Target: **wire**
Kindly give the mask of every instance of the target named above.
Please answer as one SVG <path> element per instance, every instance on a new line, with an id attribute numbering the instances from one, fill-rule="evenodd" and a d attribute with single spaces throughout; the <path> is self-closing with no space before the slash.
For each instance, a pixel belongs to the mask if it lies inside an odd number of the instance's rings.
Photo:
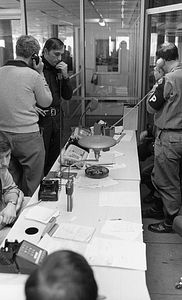
<path id="1" fill-rule="evenodd" d="M 119 122 L 123 120 L 126 116 L 134 110 L 146 97 L 151 93 L 152 89 L 137 103 L 137 104 L 129 111 L 124 115 L 115 123 L 109 128 L 111 128 L 115 127 Z"/>
<path id="2" fill-rule="evenodd" d="M 31 204 L 25 206 L 21 211 L 21 212 L 27 208 L 35 206 L 42 202 L 41 198 L 38 202 Z"/>

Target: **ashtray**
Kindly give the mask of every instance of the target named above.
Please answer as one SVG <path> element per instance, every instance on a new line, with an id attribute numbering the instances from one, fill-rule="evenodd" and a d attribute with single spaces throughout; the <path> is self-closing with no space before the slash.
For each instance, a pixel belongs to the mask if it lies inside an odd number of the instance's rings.
<path id="1" fill-rule="evenodd" d="M 85 176 L 91 178 L 95 179 L 99 179 L 107 177 L 109 173 L 109 169 L 103 166 L 93 165 L 85 169 Z"/>

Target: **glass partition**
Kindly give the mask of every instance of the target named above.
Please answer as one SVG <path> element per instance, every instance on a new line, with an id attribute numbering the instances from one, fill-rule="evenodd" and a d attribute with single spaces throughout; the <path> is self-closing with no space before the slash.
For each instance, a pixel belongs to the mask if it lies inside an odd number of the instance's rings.
<path id="1" fill-rule="evenodd" d="M 90 1 L 94 3 L 94 8 L 91 3 L 86 5 L 85 20 L 85 43 L 86 79 L 86 95 L 96 97 L 102 101 L 123 101 L 127 103 L 136 103 L 138 99 L 138 76 L 139 72 L 140 26 L 140 22 L 141 4 L 139 0 L 135 2 L 135 8 L 131 7 L 134 2 L 126 4 L 124 0 L 116 4 L 115 8 L 111 5 L 106 7 L 107 12 L 104 16 L 102 13 L 103 22 L 101 27 L 100 20 L 101 4 L 94 1 Z M 132 17 L 128 18 L 130 9 L 133 9 Z"/>

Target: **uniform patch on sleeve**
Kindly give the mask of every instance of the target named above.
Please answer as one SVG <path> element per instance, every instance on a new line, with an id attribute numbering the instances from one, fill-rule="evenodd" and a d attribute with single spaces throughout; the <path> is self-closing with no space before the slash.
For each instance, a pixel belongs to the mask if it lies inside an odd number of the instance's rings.
<path id="1" fill-rule="evenodd" d="M 155 90 L 154 92 L 148 100 L 148 104 L 154 109 L 156 110 L 160 110 L 162 107 L 165 101 L 163 94 L 164 91 L 165 79 L 164 77 L 158 80 L 158 85 Z"/>

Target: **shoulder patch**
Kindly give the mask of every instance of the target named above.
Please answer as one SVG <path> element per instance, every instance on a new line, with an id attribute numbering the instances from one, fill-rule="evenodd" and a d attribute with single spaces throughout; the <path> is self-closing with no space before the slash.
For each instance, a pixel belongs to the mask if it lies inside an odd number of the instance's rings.
<path id="1" fill-rule="evenodd" d="M 155 95 L 154 95 L 148 100 L 151 102 L 156 102 L 157 99 Z"/>

